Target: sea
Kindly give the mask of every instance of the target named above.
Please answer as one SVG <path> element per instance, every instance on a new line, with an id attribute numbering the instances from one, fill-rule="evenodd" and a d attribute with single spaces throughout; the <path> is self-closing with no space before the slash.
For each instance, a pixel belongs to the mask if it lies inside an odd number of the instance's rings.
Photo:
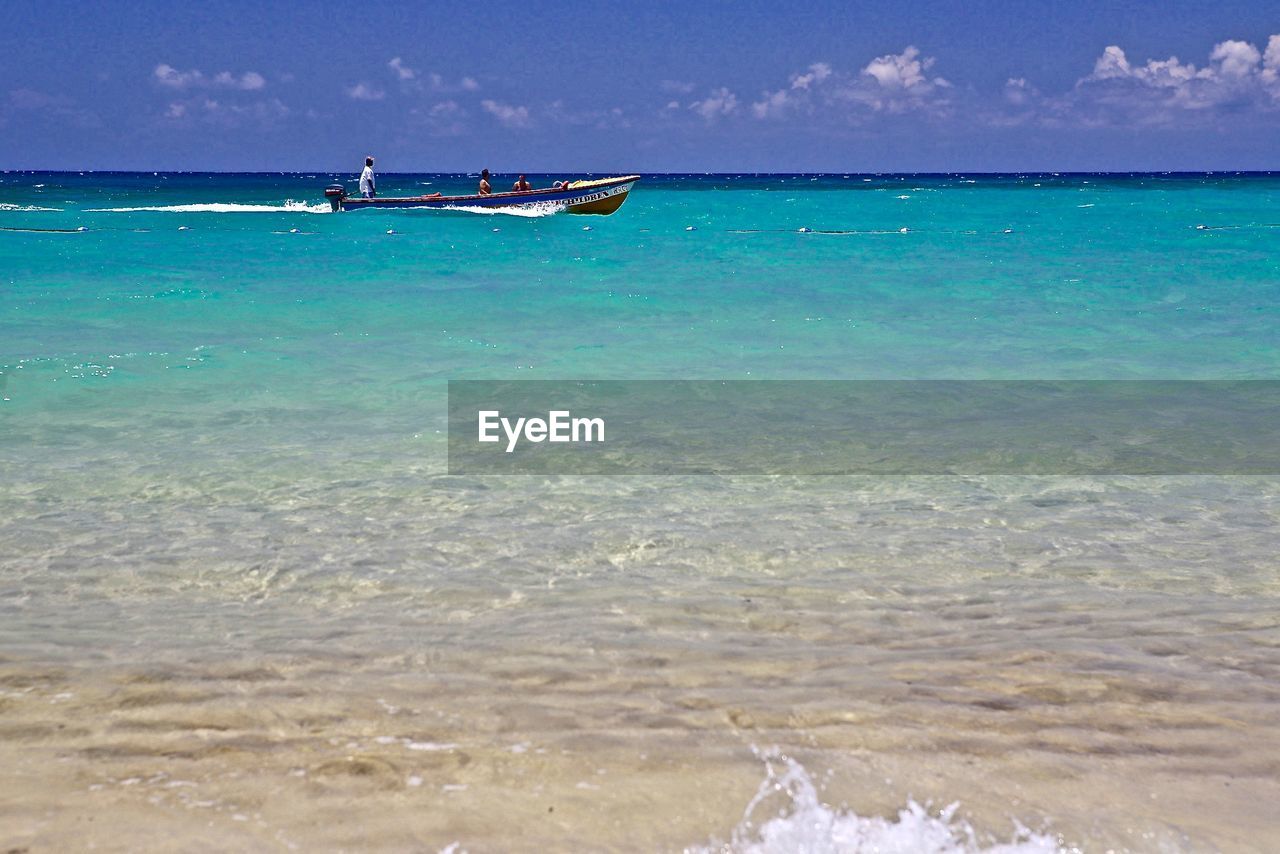
<path id="1" fill-rule="evenodd" d="M 1001 174 L 643 175 L 620 212 L 606 218 L 544 210 L 330 211 L 322 189 L 355 173 L 0 173 L 0 841 L 6 850 L 963 852 L 1266 851 L 1280 849 L 1280 477 L 1264 475 L 571 476 L 450 474 L 446 462 L 448 380 L 1280 380 L 1280 174 Z M 475 175 L 380 174 L 380 195 L 472 192 Z M 530 175 L 535 186 L 591 175 Z"/>

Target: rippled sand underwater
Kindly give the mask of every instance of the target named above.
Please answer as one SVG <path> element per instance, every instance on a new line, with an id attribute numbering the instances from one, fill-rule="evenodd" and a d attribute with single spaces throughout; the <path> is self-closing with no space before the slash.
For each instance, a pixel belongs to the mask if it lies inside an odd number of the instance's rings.
<path id="1" fill-rule="evenodd" d="M 1280 351 L 1275 177 L 647 176 L 614 218 L 330 215 L 314 204 L 328 176 L 3 175 L 0 194 L 0 496 L 0 851 L 567 850 L 904 851 L 1005 850 L 1270 851 L 1280 847 L 1280 565 L 1276 561 L 1280 479 L 1264 477 L 573 478 L 443 476 L 444 381 L 471 378 L 1170 378 L 1273 378 Z M 462 176 L 387 176 L 387 190 L 450 189 Z"/>
<path id="2" fill-rule="evenodd" d="M 566 479 L 438 479 L 336 483 L 320 472 L 250 506 L 230 484 L 197 503 L 165 496 L 122 506 L 92 497 L 49 504 L 36 486 L 0 527 L 5 583 L 0 706 L 5 781 L 0 836 L 33 850 L 96 846 L 109 850 L 163 847 L 433 850 L 455 842 L 472 852 L 518 848 L 656 850 L 759 841 L 768 818 L 804 833 L 816 810 L 838 826 L 926 804 L 932 823 L 910 812 L 871 841 L 937 830 L 939 810 L 960 801 L 946 838 L 975 847 L 1013 840 L 1021 823 L 1026 850 L 1046 850 L 1046 840 L 1087 850 L 1263 850 L 1276 833 L 1280 624 L 1273 551 L 1277 481 L 1263 478 Z M 783 778 L 793 758 L 816 789 L 812 801 L 778 792 L 742 817 L 766 773 L 763 755 Z M 761 850 L 792 850 L 786 834 Z"/>

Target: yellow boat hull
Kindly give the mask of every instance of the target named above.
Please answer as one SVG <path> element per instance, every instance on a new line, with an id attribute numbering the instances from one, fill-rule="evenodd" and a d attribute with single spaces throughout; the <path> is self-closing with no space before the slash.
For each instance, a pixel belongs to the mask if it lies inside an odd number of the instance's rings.
<path id="1" fill-rule="evenodd" d="M 618 210 L 623 204 L 639 176 L 627 176 L 629 180 L 624 183 L 619 183 L 617 178 L 604 179 L 597 181 L 575 181 L 570 186 L 570 190 L 579 191 L 599 186 L 599 191 L 566 203 L 566 209 L 569 213 L 580 214 L 609 215 Z"/>

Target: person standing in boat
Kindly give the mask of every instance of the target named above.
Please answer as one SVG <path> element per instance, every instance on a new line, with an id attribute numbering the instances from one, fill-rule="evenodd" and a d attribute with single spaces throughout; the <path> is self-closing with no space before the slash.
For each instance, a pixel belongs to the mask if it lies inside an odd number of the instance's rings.
<path id="1" fill-rule="evenodd" d="M 482 170 L 478 191 L 478 195 L 489 195 L 492 191 L 489 180 L 490 174 L 488 168 Z"/>
<path id="2" fill-rule="evenodd" d="M 374 158 L 370 156 L 365 159 L 365 166 L 361 174 L 359 181 L 359 189 L 364 198 L 373 198 L 376 194 L 375 180 L 373 170 Z"/>
<path id="3" fill-rule="evenodd" d="M 521 174 L 517 182 L 513 185 L 512 190 L 518 192 L 525 192 L 530 191 L 533 189 L 531 185 L 527 180 L 525 175 Z"/>

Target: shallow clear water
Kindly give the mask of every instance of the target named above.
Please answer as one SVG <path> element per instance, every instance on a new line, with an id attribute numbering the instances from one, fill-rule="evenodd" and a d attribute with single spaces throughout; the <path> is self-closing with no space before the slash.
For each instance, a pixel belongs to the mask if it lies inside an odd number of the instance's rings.
<path id="1" fill-rule="evenodd" d="M 444 475 L 444 380 L 462 378 L 1276 378 L 1280 341 L 1280 179 L 1267 176 L 649 176 L 611 218 L 420 212 L 328 213 L 318 192 L 333 176 L 0 174 L 0 757 L 13 772 L 0 785 L 0 837 L 35 846 L 130 848 L 178 838 L 193 847 L 676 848 L 728 844 L 742 850 L 851 850 L 878 845 L 982 847 L 1023 834 L 1022 844 L 1153 850 L 1265 850 L 1280 834 L 1269 806 L 1280 794 L 1280 574 L 1276 560 L 1279 479 L 1258 477 L 468 478 Z M 466 176 L 384 176 L 382 193 L 466 190 Z M 771 754 L 785 792 L 742 817 L 766 772 L 753 747 Z"/>

